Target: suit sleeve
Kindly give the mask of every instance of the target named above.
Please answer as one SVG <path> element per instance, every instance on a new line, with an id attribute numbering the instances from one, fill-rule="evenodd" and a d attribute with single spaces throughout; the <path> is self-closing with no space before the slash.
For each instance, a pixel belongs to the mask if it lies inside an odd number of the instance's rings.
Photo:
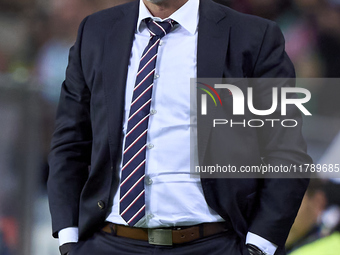
<path id="1" fill-rule="evenodd" d="M 279 179 L 270 178 L 260 180 L 261 184 L 261 189 L 259 195 L 259 206 L 256 211 L 250 225 L 249 231 L 262 237 L 279 246 L 283 246 L 293 223 L 308 184 L 309 180 L 304 178 Z M 301 132 L 302 118 L 300 110 L 296 107 L 292 105 L 287 108 L 287 114 L 283 119 L 295 119 L 299 124 L 293 128 L 286 128 L 279 124 L 272 127 L 269 125 L 258 129 L 258 139 L 260 143 L 260 150 L 265 164 L 273 166 L 280 166 L 301 165 L 312 162 L 310 157 L 306 154 L 306 145 Z M 270 21 L 265 32 L 261 46 L 253 72 L 253 77 L 266 78 L 295 78 L 295 73 L 294 68 L 284 49 L 284 38 L 278 26 L 274 23 Z M 255 89 L 256 91 L 258 100 L 257 104 L 263 109 L 270 109 L 272 102 L 272 87 L 259 83 Z M 287 87 L 295 86 L 295 79 L 279 79 L 273 84 L 277 87 Z M 280 102 L 276 110 L 270 118 L 282 119 Z M 290 93 L 290 97 L 296 97 L 296 95 Z"/>
<path id="2" fill-rule="evenodd" d="M 84 79 L 81 62 L 82 40 L 86 19 L 80 25 L 76 42 L 70 50 L 68 66 L 66 72 L 66 78 L 62 85 L 60 99 L 57 114 L 55 131 L 52 138 L 51 151 L 49 155 L 49 166 L 48 189 L 49 202 L 52 219 L 53 236 L 57 238 L 59 230 L 69 227 L 78 227 L 79 203 L 81 193 L 88 176 L 88 168 L 90 164 L 92 141 L 92 134 L 90 116 L 90 101 L 91 95 Z"/>

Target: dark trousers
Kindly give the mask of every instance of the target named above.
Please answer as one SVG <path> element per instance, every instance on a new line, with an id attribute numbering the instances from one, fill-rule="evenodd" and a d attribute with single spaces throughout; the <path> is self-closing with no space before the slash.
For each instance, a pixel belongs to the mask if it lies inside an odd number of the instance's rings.
<path id="1" fill-rule="evenodd" d="M 249 254 L 243 242 L 241 242 L 235 234 L 223 233 L 200 239 L 185 244 L 169 246 L 164 246 L 152 245 L 145 241 L 136 240 L 114 236 L 104 232 L 99 232 L 92 235 L 94 236 L 85 241 L 80 241 L 73 247 L 69 254 L 70 255 L 132 255 L 141 254 L 156 255 L 162 254 L 169 255 L 201 255 L 249 255 Z"/>

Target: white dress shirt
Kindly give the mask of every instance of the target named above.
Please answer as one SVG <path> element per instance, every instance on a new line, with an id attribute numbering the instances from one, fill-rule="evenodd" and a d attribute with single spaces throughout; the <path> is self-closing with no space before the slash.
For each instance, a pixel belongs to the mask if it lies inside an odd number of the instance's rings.
<path id="1" fill-rule="evenodd" d="M 190 125 L 190 118 L 196 115 L 196 110 L 190 108 L 190 78 L 196 77 L 197 69 L 197 63 L 196 59 L 197 49 L 198 1 L 190 0 L 169 17 L 179 24 L 171 32 L 161 39 L 161 46 L 159 46 L 156 66 L 148 129 L 145 174 L 145 189 L 146 215 L 134 226 L 139 227 L 150 228 L 192 225 L 207 222 L 224 221 L 219 215 L 210 209 L 205 201 L 198 173 L 195 179 L 190 172 L 190 136 L 192 129 L 197 129 L 197 125 Z M 150 38 L 150 34 L 143 20 L 152 16 L 141 0 L 138 21 L 129 63 L 125 102 L 125 120 L 123 124 L 123 136 L 126 132 L 127 121 L 140 58 Z M 114 197 L 112 212 L 106 220 L 114 223 L 128 225 L 119 214 L 119 187 Z"/>
<path id="2" fill-rule="evenodd" d="M 199 11 L 199 0 L 189 0 L 179 9 L 169 17 L 178 23 L 171 32 L 161 39 L 157 58 L 148 129 L 145 174 L 145 189 L 146 215 L 137 223 L 135 227 L 154 228 L 161 227 L 193 225 L 208 222 L 224 221 L 221 217 L 207 205 L 204 197 L 199 174 L 194 179 L 190 167 L 190 145 L 197 147 L 196 136 L 191 142 L 189 137 L 197 134 L 196 115 L 196 107 L 190 107 L 190 79 L 197 76 L 197 46 Z M 141 56 L 149 41 L 150 35 L 143 20 L 150 17 L 160 21 L 161 19 L 153 17 L 142 1 L 140 1 L 138 21 L 129 63 L 125 99 L 125 111 L 122 135 L 125 137 L 133 90 Z M 252 233 L 248 233 L 247 242 L 255 244 L 264 251 L 272 255 L 277 247 L 264 239 Z M 119 214 L 119 202 L 120 196 L 119 187 L 115 193 L 112 210 L 106 220 L 117 224 L 128 225 Z M 77 228 L 68 228 L 59 232 L 60 244 L 72 241 L 77 242 Z"/>

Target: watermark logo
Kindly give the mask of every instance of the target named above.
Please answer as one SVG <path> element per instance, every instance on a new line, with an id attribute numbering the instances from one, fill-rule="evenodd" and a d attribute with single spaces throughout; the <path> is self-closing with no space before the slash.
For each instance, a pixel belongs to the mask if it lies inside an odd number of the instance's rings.
<path id="1" fill-rule="evenodd" d="M 206 92 L 207 94 L 203 94 L 201 96 L 201 114 L 203 115 L 207 115 L 207 95 L 208 94 L 211 97 L 214 102 L 215 106 L 217 106 L 217 103 L 214 96 L 213 95 L 210 91 L 206 89 L 207 87 L 208 88 L 215 94 L 218 99 L 221 106 L 222 106 L 222 101 L 219 95 L 215 89 L 211 86 L 207 84 L 201 82 L 197 82 L 197 84 L 202 85 L 206 87 L 206 88 L 201 88 L 203 87 L 197 87 L 197 88 L 202 90 L 202 91 Z"/>
<path id="2" fill-rule="evenodd" d="M 287 105 L 294 105 L 305 115 L 313 115 L 305 108 L 303 104 L 308 102 L 311 98 L 311 94 L 310 91 L 304 88 L 292 87 L 281 87 L 281 115 L 284 116 L 287 114 Z M 206 86 L 211 89 L 218 98 L 222 107 L 222 101 L 220 97 L 215 89 L 228 89 L 233 101 L 233 115 L 245 115 L 245 97 L 241 89 L 234 85 L 230 84 L 215 84 L 214 88 L 210 85 L 199 82 L 196 83 Z M 278 106 L 278 88 L 274 87 L 272 89 L 272 104 L 270 108 L 265 110 L 260 110 L 255 108 L 253 101 L 254 96 L 252 87 L 247 87 L 247 104 L 249 111 L 255 115 L 260 116 L 264 116 L 272 114 L 275 112 Z M 208 93 L 201 95 L 201 115 L 207 115 L 207 94 L 212 98 L 216 106 L 218 106 L 215 99 L 211 92 L 203 88 L 198 88 Z M 287 95 L 290 93 L 299 93 L 305 96 L 302 98 L 289 98 Z"/>

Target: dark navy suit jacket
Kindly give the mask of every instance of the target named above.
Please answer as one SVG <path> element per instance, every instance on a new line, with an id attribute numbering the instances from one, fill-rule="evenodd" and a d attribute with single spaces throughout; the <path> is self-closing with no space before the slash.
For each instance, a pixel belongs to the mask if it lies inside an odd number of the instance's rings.
<path id="1" fill-rule="evenodd" d="M 118 184 L 118 167 L 120 160 L 122 137 L 122 128 L 126 80 L 131 49 L 138 16 L 138 1 L 137 1 L 96 13 L 88 17 L 81 23 L 76 43 L 71 49 L 65 81 L 62 86 L 54 136 L 49 160 L 50 170 L 48 182 L 48 192 L 53 225 L 53 234 L 56 238 L 58 231 L 67 227 L 78 226 L 80 239 L 85 239 L 102 227 L 112 205 L 113 191 Z M 275 23 L 256 17 L 242 14 L 208 0 L 200 0 L 197 63 L 197 77 L 295 77 L 294 69 L 284 50 L 284 40 L 280 30 Z M 298 209 L 308 183 L 307 179 L 202 179 L 202 185 L 207 203 L 224 218 L 230 221 L 243 242 L 248 230 L 278 245 L 283 246 Z M 280 127 L 247 133 L 229 130 L 224 137 L 217 136 L 206 124 L 198 127 L 199 162 L 203 165 L 206 152 L 216 145 L 226 144 L 225 151 L 216 153 L 216 157 L 223 157 L 230 160 L 232 164 L 241 164 L 245 158 L 250 163 L 258 164 L 262 158 L 269 164 L 301 164 L 311 162 L 299 128 L 288 130 Z M 300 120 L 301 116 L 298 110 L 290 109 L 287 116 Z M 271 96 L 264 93 L 262 101 L 271 100 Z"/>

